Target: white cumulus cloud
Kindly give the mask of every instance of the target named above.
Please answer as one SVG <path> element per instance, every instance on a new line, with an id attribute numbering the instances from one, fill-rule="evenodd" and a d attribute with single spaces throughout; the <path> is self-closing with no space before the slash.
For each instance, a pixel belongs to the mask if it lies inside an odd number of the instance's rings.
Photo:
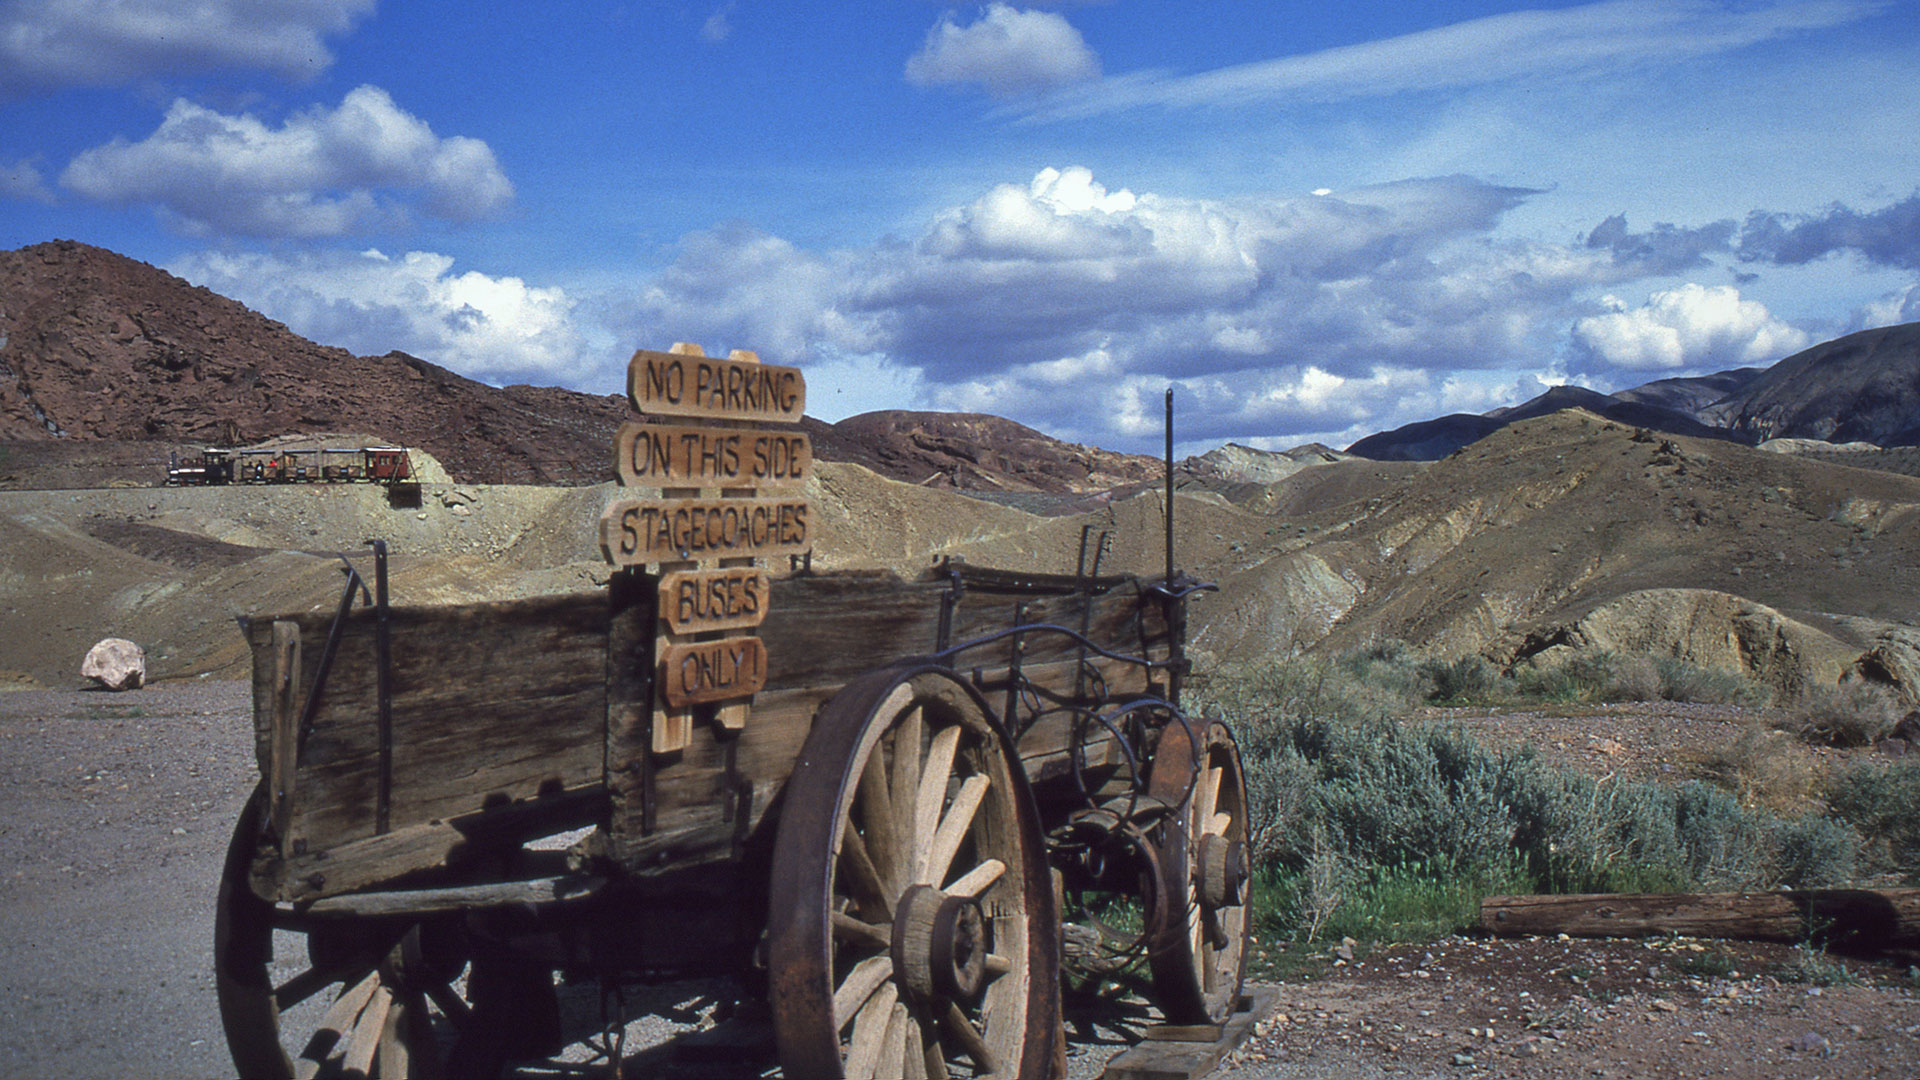
<path id="1" fill-rule="evenodd" d="M 1181 438 L 1251 438 L 1284 431 L 1341 432 L 1419 406 L 1453 404 L 1442 372 L 1484 372 L 1489 405 L 1504 404 L 1521 371 L 1537 369 L 1575 316 L 1578 292 L 1620 279 L 1620 262 L 1607 250 L 1497 240 L 1491 234 L 1507 212 L 1538 193 L 1456 176 L 1408 180 L 1316 196 L 1302 193 L 1222 201 L 1187 198 L 1106 184 L 1084 167 L 1043 168 L 1027 182 L 996 185 L 970 202 L 935 213 L 917 234 L 850 249 L 814 252 L 749 227 L 730 227 L 687 237 L 670 267 L 648 280 L 617 325 L 635 341 L 695 340 L 717 347 L 754 348 L 772 362 L 839 365 L 842 356 L 883 357 L 894 370 L 910 372 L 916 400 L 948 408 L 994 412 L 1085 441 L 1127 441 L 1158 425 L 1154 396 L 1175 381 L 1205 404 L 1184 414 Z M 1143 402 L 1136 417 L 1114 399 L 1127 386 Z"/>
<path id="2" fill-rule="evenodd" d="M 115 85 L 213 67 L 263 69 L 288 79 L 308 78 L 327 68 L 333 58 L 323 39 L 326 35 L 346 32 L 374 10 L 376 0 L 154 0 L 6 0 L 0 3 L 0 98 L 76 85 Z"/>
<path id="3" fill-rule="evenodd" d="M 87 198 L 115 204 L 153 203 L 172 221 L 189 232 L 303 238 L 349 235 L 404 225 L 416 211 L 457 222 L 499 213 L 512 199 L 514 190 L 486 143 L 468 137 L 435 135 L 426 122 L 399 108 L 384 89 L 363 85 L 347 94 L 338 109 L 318 107 L 290 116 L 276 128 L 249 114 L 227 115 L 182 99 L 174 101 L 155 133 L 135 143 L 120 138 L 77 155 L 62 174 L 61 185 Z"/>
<path id="4" fill-rule="evenodd" d="M 1770 364 L 1809 345 L 1810 335 L 1773 316 L 1761 302 L 1743 299 L 1735 287 L 1689 284 L 1655 293 L 1640 307 L 1630 307 L 1612 296 L 1605 299 L 1613 311 L 1580 319 L 1573 324 L 1572 339 L 1589 359 L 1620 370 L 1699 371 Z"/>
<path id="5" fill-rule="evenodd" d="M 1920 284 L 1915 284 L 1885 295 L 1863 306 L 1855 315 L 1852 321 L 1852 329 L 1867 329 L 1920 321 Z"/>
<path id="6" fill-rule="evenodd" d="M 1018 9 L 1002 3 L 992 3 L 977 21 L 961 26 L 949 12 L 928 33 L 920 51 L 907 60 L 904 77 L 913 85 L 978 84 L 995 97 L 1017 97 L 1099 77 L 1100 63 L 1077 30 L 1058 13 Z"/>
<path id="7" fill-rule="evenodd" d="M 521 382 L 616 386 L 616 374 L 594 371 L 608 353 L 603 333 L 582 322 L 574 299 L 559 287 L 535 287 L 516 277 L 495 277 L 475 271 L 456 272 L 451 256 L 413 251 L 396 257 L 370 249 L 361 253 L 325 252 L 285 255 L 202 252 L 184 258 L 168 268 L 187 280 L 242 302 L 313 340 L 368 356 L 399 350 L 473 377 L 498 383 Z"/>

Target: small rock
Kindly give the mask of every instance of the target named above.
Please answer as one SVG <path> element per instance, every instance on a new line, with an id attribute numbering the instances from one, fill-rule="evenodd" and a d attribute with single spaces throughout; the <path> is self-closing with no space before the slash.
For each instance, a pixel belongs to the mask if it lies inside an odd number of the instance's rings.
<path id="1" fill-rule="evenodd" d="M 1672 1003 L 1663 999 L 1655 999 L 1651 1004 L 1654 1009 L 1664 1012 L 1671 1013 L 1678 1011 L 1678 1007 Z"/>
<path id="2" fill-rule="evenodd" d="M 1835 1052 L 1829 1040 L 1815 1032 L 1806 1032 L 1789 1041 L 1787 1048 L 1795 1052 L 1816 1054 L 1822 1057 L 1832 1057 Z"/>
<path id="3" fill-rule="evenodd" d="M 1456 1053 L 1452 1055 L 1451 1061 L 1453 1065 L 1459 1067 L 1470 1066 L 1475 1063 L 1475 1059 L 1472 1055 L 1463 1053 Z"/>
<path id="4" fill-rule="evenodd" d="M 84 659 L 79 674 L 92 679 L 105 688 L 116 692 L 140 688 L 144 683 L 146 673 L 144 649 L 134 642 L 118 638 L 106 638 L 92 646 Z"/>

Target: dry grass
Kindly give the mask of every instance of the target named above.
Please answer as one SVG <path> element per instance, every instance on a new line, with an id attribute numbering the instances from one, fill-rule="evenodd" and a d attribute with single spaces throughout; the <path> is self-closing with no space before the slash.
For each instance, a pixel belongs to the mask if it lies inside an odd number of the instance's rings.
<path id="1" fill-rule="evenodd" d="M 1742 724 L 1739 735 L 1730 742 L 1704 751 L 1697 760 L 1701 771 L 1714 782 L 1734 793 L 1745 805 L 1760 806 L 1781 814 L 1799 814 L 1820 808 L 1826 771 L 1807 748 L 1782 731 L 1772 729 L 1759 722 Z"/>
<path id="2" fill-rule="evenodd" d="M 1902 715 L 1900 701 L 1889 689 L 1876 684 L 1854 681 L 1828 687 L 1810 688 L 1790 704 L 1779 726 L 1812 743 L 1841 747 L 1869 746 L 1890 732 Z"/>

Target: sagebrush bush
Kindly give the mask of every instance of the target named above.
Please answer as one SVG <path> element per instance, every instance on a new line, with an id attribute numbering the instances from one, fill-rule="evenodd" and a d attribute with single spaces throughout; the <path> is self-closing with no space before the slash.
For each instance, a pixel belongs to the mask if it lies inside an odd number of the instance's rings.
<path id="1" fill-rule="evenodd" d="M 1874 869 L 1898 873 L 1913 881 L 1920 882 L 1920 762 L 1898 761 L 1861 763 L 1838 771 L 1831 780 L 1827 798 L 1835 817 L 1853 827 L 1865 838 L 1863 856 Z"/>
<path id="2" fill-rule="evenodd" d="M 1620 659 L 1612 668 L 1605 693 L 1609 701 L 1647 701 L 1664 700 L 1666 692 L 1666 684 L 1655 658 L 1647 655 L 1635 655 Z"/>
<path id="3" fill-rule="evenodd" d="M 1602 780 L 1542 762 L 1530 748 L 1491 750 L 1454 725 L 1398 721 L 1419 691 L 1403 656 L 1375 656 L 1356 663 L 1295 659 L 1205 682 L 1206 695 L 1235 723 L 1249 787 L 1249 825 L 1255 860 L 1269 877 L 1273 917 L 1290 933 L 1328 934 L 1378 918 L 1352 906 L 1392 902 L 1400 912 L 1386 922 L 1411 927 L 1460 902 L 1461 889 L 1478 897 L 1495 888 L 1561 892 L 1654 891 L 1822 884 L 1846 880 L 1852 873 L 1859 840 L 1845 824 L 1824 818 L 1779 818 L 1710 783 L 1671 785 Z M 1424 664 L 1437 693 L 1485 684 L 1475 664 Z M 1609 684 L 1621 667 L 1611 661 L 1578 668 L 1572 678 L 1585 687 Z M 1369 688 L 1355 672 L 1392 671 L 1392 686 Z M 1886 795 L 1862 796 L 1861 807 L 1882 806 Z"/>
<path id="4" fill-rule="evenodd" d="M 1852 681 L 1831 686 L 1808 687 L 1792 702 L 1781 725 L 1812 742 L 1841 747 L 1869 745 L 1889 733 L 1902 715 L 1899 699 L 1888 688 L 1862 681 Z"/>
<path id="5" fill-rule="evenodd" d="M 1499 671 L 1485 658 L 1474 655 L 1465 655 L 1450 661 L 1431 660 L 1422 665 L 1422 671 L 1432 686 L 1430 700 L 1443 703 L 1486 702 L 1496 697 L 1502 681 Z"/>
<path id="6" fill-rule="evenodd" d="M 1677 702 L 1747 706 L 1763 706 L 1771 700 L 1772 692 L 1766 685 L 1741 672 L 1705 667 L 1676 657 L 1662 656 L 1653 659 L 1661 682 L 1660 698 Z"/>

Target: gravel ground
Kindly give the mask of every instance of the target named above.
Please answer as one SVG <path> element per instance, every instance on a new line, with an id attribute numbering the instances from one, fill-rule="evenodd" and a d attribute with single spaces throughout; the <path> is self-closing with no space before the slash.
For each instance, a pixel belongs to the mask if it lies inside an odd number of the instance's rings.
<path id="1" fill-rule="evenodd" d="M 236 682 L 192 681 L 157 685 L 126 693 L 41 691 L 0 692 L 0 966 L 0 1077 L 122 1075 L 136 1046 L 141 1073 L 160 1077 L 213 1077 L 229 1072 L 212 985 L 210 956 L 218 870 L 232 824 L 254 781 L 247 686 Z"/>

